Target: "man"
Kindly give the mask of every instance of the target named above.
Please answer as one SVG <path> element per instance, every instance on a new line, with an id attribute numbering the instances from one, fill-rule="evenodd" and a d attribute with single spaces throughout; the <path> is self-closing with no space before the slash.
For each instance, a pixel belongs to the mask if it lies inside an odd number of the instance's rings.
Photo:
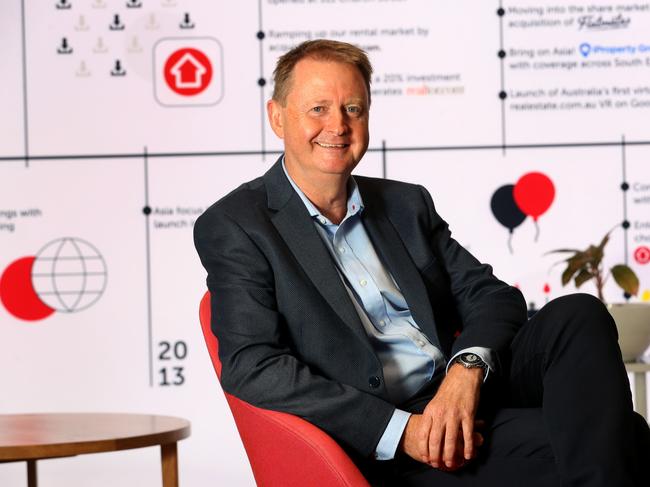
<path id="1" fill-rule="evenodd" d="M 368 148 L 371 66 L 364 52 L 349 44 L 321 39 L 303 43 L 281 57 L 276 66 L 274 95 L 267 105 L 270 125 L 284 143 L 285 153 L 265 175 L 241 186 L 208 209 L 195 224 L 195 243 L 208 274 L 207 283 L 212 295 L 213 331 L 219 338 L 223 389 L 259 407 L 289 412 L 305 418 L 334 437 L 351 455 L 373 483 L 391 485 L 634 486 L 642 481 L 640 453 L 648 460 L 647 427 L 632 414 L 630 391 L 611 318 L 601 303 L 585 294 L 562 298 L 548 304 L 527 324 L 525 303 L 519 291 L 501 282 L 454 240 L 424 187 L 392 181 L 350 176 Z"/>

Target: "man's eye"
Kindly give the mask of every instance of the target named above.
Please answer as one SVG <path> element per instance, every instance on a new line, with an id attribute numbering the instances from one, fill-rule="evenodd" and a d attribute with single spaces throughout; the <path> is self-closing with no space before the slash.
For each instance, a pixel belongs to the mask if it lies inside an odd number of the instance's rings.
<path id="1" fill-rule="evenodd" d="M 320 106 L 317 106 L 312 108 L 312 111 L 318 113 L 322 113 L 324 111 L 324 107 Z"/>
<path id="2" fill-rule="evenodd" d="M 349 113 L 357 114 L 361 113 L 361 107 L 357 106 L 348 106 L 346 108 Z"/>

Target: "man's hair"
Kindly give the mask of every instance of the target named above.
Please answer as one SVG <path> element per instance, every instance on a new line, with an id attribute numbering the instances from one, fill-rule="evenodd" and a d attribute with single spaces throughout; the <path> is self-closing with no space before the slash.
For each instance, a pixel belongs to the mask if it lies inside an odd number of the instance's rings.
<path id="1" fill-rule="evenodd" d="M 300 60 L 308 58 L 316 60 L 338 62 L 353 65 L 359 70 L 364 80 L 368 93 L 368 98 L 370 102 L 370 84 L 373 68 L 364 50 L 348 43 L 324 39 L 317 39 L 303 42 L 287 52 L 278 59 L 273 75 L 274 83 L 273 99 L 284 106 L 286 102 L 286 98 L 291 87 L 293 70 Z"/>

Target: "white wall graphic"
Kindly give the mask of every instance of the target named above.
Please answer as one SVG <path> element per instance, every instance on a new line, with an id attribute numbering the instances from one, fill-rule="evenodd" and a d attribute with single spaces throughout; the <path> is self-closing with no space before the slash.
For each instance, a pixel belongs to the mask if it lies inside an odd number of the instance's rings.
<path id="1" fill-rule="evenodd" d="M 521 288 L 532 308 L 575 288 L 560 286 L 560 267 L 550 270 L 555 258 L 543 254 L 558 247 L 587 247 L 615 226 L 605 263 L 627 262 L 642 279 L 638 301 L 650 299 L 650 2 L 625 1 L 469 0 L 50 0 L 2 0 L 0 8 L 0 334 L 3 379 L 0 413 L 64 411 L 142 412 L 184 416 L 193 422 L 193 435 L 179 444 L 181 485 L 254 485 L 244 452 L 209 361 L 198 323 L 198 303 L 205 289 L 205 275 L 192 245 L 192 225 L 206 207 L 241 183 L 265 172 L 275 160 L 282 146 L 267 125 L 263 106 L 272 91 L 271 73 L 277 57 L 302 40 L 325 37 L 354 42 L 367 50 L 374 64 L 370 149 L 356 172 L 425 184 L 456 237 L 482 260 L 492 263 L 498 276 Z M 158 451 L 148 449 L 39 462 L 39 480 L 44 487 L 159 485 Z M 0 486 L 26 483 L 24 464 L 4 464 L 0 466 Z M 625 300 L 614 283 L 605 290 L 609 301 Z"/>

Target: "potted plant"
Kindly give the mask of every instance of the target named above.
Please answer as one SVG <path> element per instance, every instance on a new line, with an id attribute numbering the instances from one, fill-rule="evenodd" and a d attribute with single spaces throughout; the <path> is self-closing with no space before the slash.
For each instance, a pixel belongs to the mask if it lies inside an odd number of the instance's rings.
<path id="1" fill-rule="evenodd" d="M 570 248 L 553 250 L 548 254 L 570 254 L 567 258 L 557 263 L 566 265 L 561 277 L 563 287 L 573 280 L 577 289 L 590 280 L 594 283 L 598 298 L 606 304 L 616 323 L 619 335 L 619 343 L 623 356 L 623 360 L 627 362 L 634 361 L 645 351 L 650 344 L 650 306 L 642 303 L 625 303 L 609 304 L 605 302 L 603 290 L 610 278 L 623 290 L 626 299 L 637 295 L 639 290 L 639 279 L 632 269 L 624 264 L 616 264 L 607 270 L 603 264 L 604 251 L 613 228 L 602 239 L 599 245 L 590 245 L 584 250 Z"/>

